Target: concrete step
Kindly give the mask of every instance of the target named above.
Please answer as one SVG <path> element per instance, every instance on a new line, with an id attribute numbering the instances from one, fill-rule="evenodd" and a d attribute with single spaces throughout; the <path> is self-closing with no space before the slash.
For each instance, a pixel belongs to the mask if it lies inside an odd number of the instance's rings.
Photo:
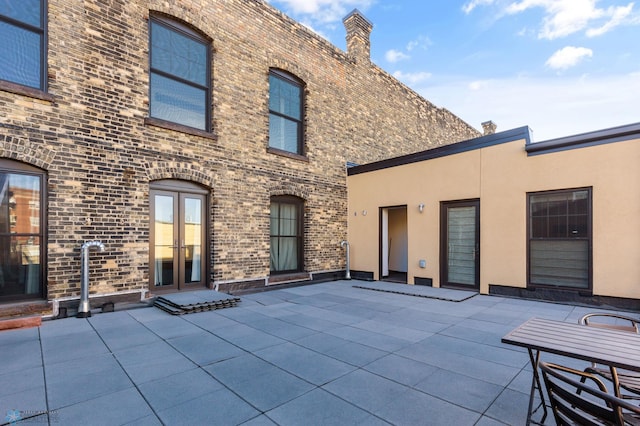
<path id="1" fill-rule="evenodd" d="M 0 319 L 0 331 L 5 330 L 23 328 L 37 327 L 41 325 L 42 321 L 42 317 L 37 315 L 32 316 L 20 317 L 13 318 Z"/>
<path id="2" fill-rule="evenodd" d="M 0 304 L 0 330 L 14 329 L 40 326 L 43 317 L 51 317 L 53 314 L 53 307 L 49 302 L 40 300 L 40 301 L 25 302 Z"/>

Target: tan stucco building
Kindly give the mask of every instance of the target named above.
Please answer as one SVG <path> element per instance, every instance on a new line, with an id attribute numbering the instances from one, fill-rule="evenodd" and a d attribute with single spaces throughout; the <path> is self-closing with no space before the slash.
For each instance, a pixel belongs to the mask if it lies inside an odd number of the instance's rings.
<path id="1" fill-rule="evenodd" d="M 640 136 L 639 123 L 591 133 L 536 143 L 531 142 L 529 128 L 525 127 L 473 139 L 449 146 L 351 168 L 348 173 L 348 232 L 351 250 L 352 276 L 371 279 L 405 280 L 410 284 L 476 289 L 485 294 L 513 295 L 558 300 L 610 303 L 636 308 L 640 307 Z"/>

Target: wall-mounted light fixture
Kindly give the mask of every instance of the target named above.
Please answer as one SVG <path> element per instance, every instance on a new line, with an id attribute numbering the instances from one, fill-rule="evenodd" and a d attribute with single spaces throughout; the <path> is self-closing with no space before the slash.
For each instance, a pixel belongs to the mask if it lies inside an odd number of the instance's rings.
<path id="1" fill-rule="evenodd" d="M 424 210 L 425 205 L 422 203 L 421 203 L 418 205 L 418 209 L 421 214 Z"/>
<path id="2" fill-rule="evenodd" d="M 365 216 L 367 215 L 367 210 L 363 210 L 362 215 Z"/>

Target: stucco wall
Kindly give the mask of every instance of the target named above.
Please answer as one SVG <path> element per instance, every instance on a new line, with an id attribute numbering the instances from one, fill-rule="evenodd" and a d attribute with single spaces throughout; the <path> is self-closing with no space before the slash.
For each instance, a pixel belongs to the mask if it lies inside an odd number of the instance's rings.
<path id="1" fill-rule="evenodd" d="M 378 206 L 407 204 L 409 244 L 409 283 L 416 277 L 433 278 L 434 286 L 440 286 L 439 250 L 440 202 L 480 198 L 481 248 L 481 293 L 488 293 L 490 284 L 526 288 L 527 282 L 527 192 L 592 187 L 593 211 L 593 295 L 640 299 L 640 196 L 640 139 L 527 156 L 523 139 L 411 164 L 353 175 L 348 177 L 349 211 L 349 239 L 351 243 L 351 269 L 373 272 L 378 280 Z M 426 269 L 419 268 L 418 259 L 427 260 Z M 419 213 L 418 206 L 421 202 L 425 204 L 424 213 Z M 367 217 L 360 214 L 361 210 L 369 210 Z"/>

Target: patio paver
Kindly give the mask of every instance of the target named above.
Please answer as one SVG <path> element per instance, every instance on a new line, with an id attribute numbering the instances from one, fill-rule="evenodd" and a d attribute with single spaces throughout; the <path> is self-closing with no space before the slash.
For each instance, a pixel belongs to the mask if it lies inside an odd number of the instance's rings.
<path id="1" fill-rule="evenodd" d="M 194 424 L 299 425 L 391 424 L 478 425 L 523 424 L 526 417 L 531 371 L 526 350 L 500 343 L 501 336 L 533 316 L 573 322 L 591 308 L 481 295 L 457 302 L 353 288 L 356 280 L 331 282 L 244 295 L 238 307 L 174 317 L 154 307 L 94 315 L 86 319 L 71 318 L 43 322 L 39 328 L 0 331 L 0 426 L 18 414 L 27 422 L 43 424 L 107 424 L 166 425 Z M 580 368 L 583 362 L 543 354 L 543 359 Z"/>

